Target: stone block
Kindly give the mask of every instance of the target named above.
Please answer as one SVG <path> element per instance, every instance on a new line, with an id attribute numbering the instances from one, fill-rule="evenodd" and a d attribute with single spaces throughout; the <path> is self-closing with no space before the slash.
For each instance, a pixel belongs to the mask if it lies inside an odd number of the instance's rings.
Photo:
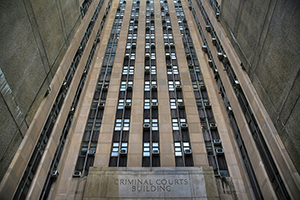
<path id="1" fill-rule="evenodd" d="M 219 198 L 218 193 L 212 169 L 207 167 L 176 168 L 172 167 L 151 169 L 147 168 L 127 168 L 123 169 L 117 168 L 104 168 L 106 167 L 99 168 L 93 167 L 95 168 L 90 168 L 83 197 L 84 200 L 101 199 L 134 199 L 138 198 L 157 199 L 194 199 Z"/>

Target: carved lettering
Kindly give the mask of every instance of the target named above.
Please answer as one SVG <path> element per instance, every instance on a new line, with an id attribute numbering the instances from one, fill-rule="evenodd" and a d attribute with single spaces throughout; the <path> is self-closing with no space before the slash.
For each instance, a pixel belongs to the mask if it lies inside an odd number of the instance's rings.
<path id="1" fill-rule="evenodd" d="M 180 181 L 180 185 L 182 185 L 182 183 L 183 179 L 179 179 Z"/>
<path id="2" fill-rule="evenodd" d="M 188 185 L 189 182 L 188 179 L 115 179 L 112 184 L 118 185 L 121 187 L 126 187 L 126 185 L 131 186 L 131 191 L 134 193 L 138 192 L 136 193 L 147 192 L 145 193 L 154 192 L 172 192 L 172 188 L 173 186 L 175 190 L 179 189 L 178 186 L 184 185 Z"/>
<path id="3" fill-rule="evenodd" d="M 167 186 L 166 189 L 166 191 L 170 192 L 171 190 L 171 186 Z"/>
<path id="4" fill-rule="evenodd" d="M 114 182 L 115 185 L 118 185 L 118 179 L 115 179 Z"/>
<path id="5" fill-rule="evenodd" d="M 151 186 L 151 192 L 155 192 L 156 191 L 156 187 L 155 186 Z"/>
<path id="6" fill-rule="evenodd" d="M 184 185 L 187 185 L 188 184 L 188 180 L 186 179 L 184 179 Z"/>
<path id="7" fill-rule="evenodd" d="M 157 185 L 160 185 L 160 179 L 157 179 L 156 182 Z"/>
<path id="8" fill-rule="evenodd" d="M 143 184 L 142 180 L 138 179 L 138 184 L 142 184 L 141 185 Z"/>

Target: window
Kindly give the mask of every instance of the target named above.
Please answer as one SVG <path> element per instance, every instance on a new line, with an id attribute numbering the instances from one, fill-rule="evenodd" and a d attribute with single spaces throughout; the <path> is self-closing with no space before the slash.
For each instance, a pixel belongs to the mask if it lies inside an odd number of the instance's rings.
<path id="1" fill-rule="evenodd" d="M 172 124 L 173 130 L 179 130 L 178 119 L 172 119 Z"/>
<path id="2" fill-rule="evenodd" d="M 180 142 L 176 142 L 174 143 L 175 151 L 175 156 L 182 156 L 182 153 L 181 146 Z"/>
<path id="3" fill-rule="evenodd" d="M 176 99 L 170 99 L 170 105 L 171 109 L 177 109 L 176 103 Z"/>
<path id="4" fill-rule="evenodd" d="M 154 131 L 158 131 L 158 120 L 156 119 L 152 119 L 152 130 Z"/>
<path id="5" fill-rule="evenodd" d="M 150 143 L 148 142 L 146 143 L 144 143 L 143 154 L 144 157 L 150 157 Z"/>
<path id="6" fill-rule="evenodd" d="M 150 109 L 150 99 L 145 99 L 144 102 L 144 109 Z"/>

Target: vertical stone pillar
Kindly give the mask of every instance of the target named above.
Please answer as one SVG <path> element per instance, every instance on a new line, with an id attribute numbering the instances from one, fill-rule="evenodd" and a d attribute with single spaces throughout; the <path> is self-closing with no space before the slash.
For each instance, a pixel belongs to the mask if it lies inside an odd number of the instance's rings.
<path id="1" fill-rule="evenodd" d="M 158 95 L 158 99 L 159 107 L 158 105 L 159 119 L 160 153 L 160 157 L 161 167 L 171 167 L 175 166 L 174 145 L 173 140 L 171 119 L 170 104 L 168 88 L 167 75 L 167 71 L 165 57 L 164 45 L 162 25 L 160 5 L 160 1 L 154 1 L 155 26 L 156 49 L 157 67 L 157 75 Z"/>
<path id="2" fill-rule="evenodd" d="M 185 51 L 182 40 L 181 32 L 180 31 L 177 16 L 174 5 L 174 3 L 172 0 L 168 0 L 169 7 L 170 11 L 170 15 L 176 52 L 178 64 L 179 72 L 181 80 L 182 89 L 185 105 L 185 110 L 187 118 L 187 122 L 189 127 L 190 141 L 193 153 L 194 166 L 208 166 L 208 163 L 206 150 L 199 117 L 198 110 L 196 103 L 189 70 L 187 63 Z M 201 47 L 199 44 L 199 40 L 195 41 L 193 40 L 194 45 L 196 49 Z M 195 31 L 193 26 L 189 26 L 192 35 Z M 201 58 L 198 58 L 200 63 Z"/>
<path id="3" fill-rule="evenodd" d="M 141 1 L 139 9 L 139 17 L 136 50 L 136 55 L 134 75 L 133 86 L 132 102 L 131 113 L 131 119 L 129 137 L 128 155 L 127 164 L 128 167 L 140 167 L 142 166 L 143 130 L 143 116 L 144 94 L 144 66 L 145 60 L 144 62 L 145 52 L 145 21 L 146 5 L 146 1 Z"/>
<path id="4" fill-rule="evenodd" d="M 119 35 L 119 39 L 114 62 L 111 75 L 106 101 L 102 122 L 100 132 L 96 153 L 95 157 L 94 166 L 108 166 L 110 157 L 111 147 L 111 143 L 113 135 L 115 121 L 116 109 L 117 109 L 119 92 L 123 63 L 124 56 L 127 38 L 127 35 L 130 18 L 132 4 L 132 0 L 128 0 L 126 4 L 121 30 Z M 116 9 L 118 7 L 119 3 L 114 1 L 112 9 Z M 114 14 L 108 18 L 114 22 Z"/>

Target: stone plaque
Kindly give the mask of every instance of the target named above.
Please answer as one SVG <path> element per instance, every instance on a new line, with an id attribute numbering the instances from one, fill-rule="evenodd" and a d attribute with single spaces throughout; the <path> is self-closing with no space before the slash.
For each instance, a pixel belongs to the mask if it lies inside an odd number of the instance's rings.
<path id="1" fill-rule="evenodd" d="M 190 168 L 157 168 L 153 169 L 147 168 L 92 168 L 90 169 L 84 193 L 84 199 L 86 200 L 94 198 L 101 199 L 129 199 L 136 198 L 141 199 L 145 198 L 158 199 L 163 199 L 167 198 L 174 199 L 195 199 L 218 198 L 218 194 L 214 179 L 214 176 L 211 168 L 207 167 L 204 169 L 201 167 L 194 167 Z"/>

